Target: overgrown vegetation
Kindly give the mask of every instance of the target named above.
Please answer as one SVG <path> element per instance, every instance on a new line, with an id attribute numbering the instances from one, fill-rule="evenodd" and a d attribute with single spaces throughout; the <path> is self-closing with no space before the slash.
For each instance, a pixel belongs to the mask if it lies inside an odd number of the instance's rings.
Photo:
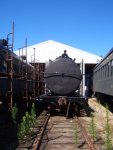
<path id="1" fill-rule="evenodd" d="M 16 103 L 15 103 L 11 110 L 11 115 L 14 121 L 15 119 L 16 121 L 18 110 Z"/>
<path id="2" fill-rule="evenodd" d="M 31 130 L 31 129 L 34 125 L 36 120 L 36 114 L 35 105 L 33 102 L 32 106 L 31 111 L 30 113 L 26 112 L 25 115 L 24 117 L 23 115 L 22 121 L 19 126 L 18 131 L 18 137 L 19 139 L 23 139 L 27 133 L 28 134 Z"/>
<path id="3" fill-rule="evenodd" d="M 112 132 L 109 120 L 109 108 L 107 104 L 106 106 L 106 115 L 105 126 L 105 130 L 104 128 L 105 132 L 105 150 L 112 150 L 113 149 L 112 138 Z"/>
<path id="4" fill-rule="evenodd" d="M 96 137 L 97 135 L 96 130 L 96 126 L 93 114 L 92 115 L 92 112 L 90 116 L 91 120 L 89 124 L 89 132 L 94 142 L 95 140 L 96 142 Z"/>
<path id="5" fill-rule="evenodd" d="M 18 129 L 18 137 L 19 139 L 23 139 L 26 133 L 26 125 L 25 127 L 26 123 L 26 119 L 25 116 L 23 116 L 22 121 L 19 126 Z"/>
<path id="6" fill-rule="evenodd" d="M 33 124 L 33 126 L 36 120 L 36 113 L 35 104 L 33 102 L 31 112 L 31 119 Z"/>

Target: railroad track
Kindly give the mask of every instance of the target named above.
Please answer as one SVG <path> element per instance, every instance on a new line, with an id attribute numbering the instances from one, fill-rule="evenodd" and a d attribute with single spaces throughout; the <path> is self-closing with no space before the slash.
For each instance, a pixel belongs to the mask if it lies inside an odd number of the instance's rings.
<path id="1" fill-rule="evenodd" d="M 79 128 L 80 126 L 81 132 L 84 138 L 86 143 L 87 143 L 89 149 L 92 150 L 96 150 L 96 148 L 92 141 L 90 136 L 88 135 L 86 130 L 84 126 L 82 125 L 82 121 L 78 118 L 77 117 L 77 121 Z"/>
<path id="2" fill-rule="evenodd" d="M 27 139 L 27 141 L 20 144 L 20 145 L 17 150 L 59 150 L 72 150 L 76 149 L 77 150 L 81 149 L 90 150 L 101 150 L 100 145 L 102 144 L 95 143 L 94 145 L 93 141 L 89 135 L 86 130 L 87 126 L 87 121 L 84 119 L 89 117 L 82 117 L 84 118 L 78 117 L 73 118 L 75 119 L 66 119 L 66 117 L 58 115 L 59 116 L 50 116 L 50 114 L 44 115 L 47 113 L 43 112 L 39 118 L 37 120 L 37 128 L 35 125 L 35 133 L 30 136 L 30 140 Z M 75 141 L 75 127 L 77 127 L 77 144 Z"/>
<path id="3" fill-rule="evenodd" d="M 94 144 L 92 139 L 91 138 L 88 134 L 85 128 L 87 127 L 82 125 L 85 124 L 87 125 L 85 120 L 76 117 L 75 119 L 66 119 L 65 117 L 61 116 L 51 116 L 48 122 L 48 124 L 46 128 L 45 133 L 41 142 L 40 148 L 37 149 L 42 150 L 65 150 L 63 149 L 68 150 L 80 149 L 97 150 L 101 150 L 100 146 L 101 144 L 96 143 Z M 76 145 L 75 142 L 75 125 L 76 123 L 78 127 L 77 131 L 78 137 L 78 141 Z"/>
<path id="4" fill-rule="evenodd" d="M 34 150 L 40 149 L 41 140 L 42 140 L 44 132 L 46 131 L 46 127 L 49 119 L 50 118 L 50 114 L 48 114 L 46 119 L 45 120 L 45 121 L 42 127 L 41 128 L 39 133 L 36 137 L 33 143 L 32 148 Z"/>

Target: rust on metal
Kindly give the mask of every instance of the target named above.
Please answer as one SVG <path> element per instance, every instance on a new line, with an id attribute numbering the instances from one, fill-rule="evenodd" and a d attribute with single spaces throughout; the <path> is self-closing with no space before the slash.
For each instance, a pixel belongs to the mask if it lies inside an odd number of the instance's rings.
<path id="1" fill-rule="evenodd" d="M 77 118 L 78 123 L 82 131 L 82 133 L 88 145 L 90 150 L 96 150 L 95 146 L 94 145 L 91 140 L 91 139 L 88 135 L 84 127 L 84 125 L 83 127 L 79 118 Z"/>
<path id="2" fill-rule="evenodd" d="M 7 46 L 6 59 L 6 60 L 7 64 L 6 62 L 7 66 L 7 72 L 9 81 L 7 94 L 7 98 L 9 109 L 9 111 L 12 107 L 13 103 L 13 52 L 14 38 L 14 23 L 13 21 L 12 32 L 13 33 L 9 33 L 7 36 L 7 41 L 9 41 L 9 37 L 11 34 L 12 41 L 10 45 L 8 42 Z M 9 52 L 10 50 L 11 52 L 12 53 Z"/>
<path id="3" fill-rule="evenodd" d="M 40 63 L 38 62 L 34 59 L 33 63 L 32 61 L 31 63 L 32 67 L 33 65 L 35 69 L 35 77 L 34 75 L 35 79 L 35 95 L 38 96 L 44 93 L 45 93 L 45 88 L 44 77 L 45 63 Z M 35 58 L 35 49 L 34 51 L 34 56 Z"/>
<path id="4" fill-rule="evenodd" d="M 41 127 L 40 137 L 38 134 L 37 137 L 35 139 L 34 144 L 33 142 L 32 150 L 37 150 L 40 146 L 42 137 L 43 137 L 44 132 L 46 128 L 46 126 L 50 117 L 50 115 L 49 113 L 46 119 L 42 128 Z"/>
<path id="5" fill-rule="evenodd" d="M 64 97 L 62 97 L 58 99 L 58 102 L 59 106 L 62 105 L 60 106 L 64 105 L 67 105 L 67 99 Z"/>

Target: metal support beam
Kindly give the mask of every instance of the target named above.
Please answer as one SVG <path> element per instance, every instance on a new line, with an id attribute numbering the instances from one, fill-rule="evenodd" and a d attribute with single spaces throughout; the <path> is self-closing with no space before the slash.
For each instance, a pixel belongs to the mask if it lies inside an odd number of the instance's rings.
<path id="1" fill-rule="evenodd" d="M 12 32 L 13 33 L 9 33 L 7 36 L 7 42 L 8 40 L 7 48 L 6 57 L 7 67 L 8 81 L 8 85 L 7 98 L 9 109 L 11 109 L 13 104 L 13 53 L 14 39 L 14 23 L 13 21 Z M 11 40 L 12 40 L 10 45 L 9 38 L 11 35 Z"/>
<path id="2" fill-rule="evenodd" d="M 82 76 L 82 80 L 80 90 L 80 95 L 85 96 L 85 64 L 83 58 L 80 65 L 80 67 Z"/>

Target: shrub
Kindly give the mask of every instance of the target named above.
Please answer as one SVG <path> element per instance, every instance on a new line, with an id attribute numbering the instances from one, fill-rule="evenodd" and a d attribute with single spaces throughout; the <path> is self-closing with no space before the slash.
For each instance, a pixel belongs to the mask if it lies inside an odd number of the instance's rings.
<path id="1" fill-rule="evenodd" d="M 19 126 L 18 135 L 19 138 L 22 139 L 23 139 L 23 138 L 25 135 L 26 134 L 30 131 L 30 128 L 34 126 L 36 119 L 36 112 L 34 102 L 32 105 L 31 111 L 30 115 L 27 111 L 25 114 L 25 116 L 23 116 L 22 121 Z"/>
<path id="2" fill-rule="evenodd" d="M 18 133 L 18 137 L 19 139 L 23 139 L 25 135 L 26 131 L 26 120 L 25 116 L 23 116 L 22 121 L 19 126 Z"/>
<path id="3" fill-rule="evenodd" d="M 31 119 L 34 126 L 36 119 L 36 113 L 35 104 L 33 102 L 31 110 Z"/>
<path id="4" fill-rule="evenodd" d="M 14 107 L 12 107 L 11 112 L 11 113 L 13 120 L 16 120 L 17 115 L 18 111 L 18 109 L 16 104 L 15 102 Z"/>

